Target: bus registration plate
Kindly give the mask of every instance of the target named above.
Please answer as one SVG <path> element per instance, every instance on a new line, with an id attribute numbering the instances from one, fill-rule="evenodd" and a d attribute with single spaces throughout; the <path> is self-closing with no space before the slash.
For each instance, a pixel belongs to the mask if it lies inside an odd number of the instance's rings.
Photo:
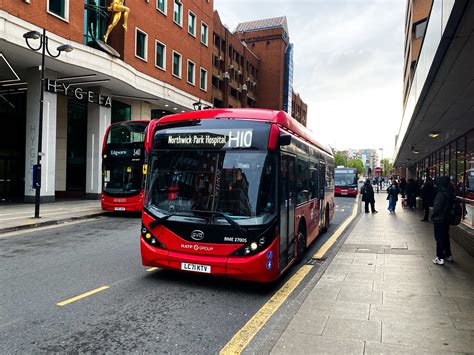
<path id="1" fill-rule="evenodd" d="M 115 207 L 114 210 L 117 211 L 125 211 L 125 207 Z"/>
<path id="2" fill-rule="evenodd" d="M 207 265 L 194 264 L 190 263 L 181 263 L 181 269 L 187 271 L 199 272 L 204 273 L 211 273 L 211 266 Z"/>

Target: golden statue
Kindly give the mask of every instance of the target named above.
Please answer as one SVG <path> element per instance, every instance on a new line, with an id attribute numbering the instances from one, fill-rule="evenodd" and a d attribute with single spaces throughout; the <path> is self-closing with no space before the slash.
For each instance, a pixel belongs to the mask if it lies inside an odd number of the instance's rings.
<path id="1" fill-rule="evenodd" d="M 112 0 L 107 10 L 112 13 L 112 20 L 108 27 L 105 35 L 104 36 L 104 42 L 106 43 L 109 35 L 113 29 L 119 21 L 123 12 L 123 26 L 126 31 L 127 29 L 127 25 L 128 17 L 130 10 L 128 7 L 124 6 L 124 0 Z"/>

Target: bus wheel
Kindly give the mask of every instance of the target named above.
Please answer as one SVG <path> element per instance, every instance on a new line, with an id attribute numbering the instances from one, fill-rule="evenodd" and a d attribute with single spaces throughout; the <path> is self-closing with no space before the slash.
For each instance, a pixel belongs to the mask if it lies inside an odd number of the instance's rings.
<path id="1" fill-rule="evenodd" d="M 299 262 L 302 260 L 304 253 L 306 249 L 306 238 L 305 234 L 300 231 L 299 232 L 297 238 L 297 262 Z"/>

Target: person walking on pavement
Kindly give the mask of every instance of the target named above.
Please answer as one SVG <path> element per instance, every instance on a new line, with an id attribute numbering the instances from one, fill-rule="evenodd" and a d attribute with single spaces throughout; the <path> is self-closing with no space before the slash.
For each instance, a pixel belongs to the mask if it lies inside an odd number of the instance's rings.
<path id="1" fill-rule="evenodd" d="M 371 212 L 373 213 L 377 213 L 379 212 L 375 210 L 375 202 L 374 191 L 370 181 L 370 179 L 367 179 L 363 186 L 361 190 L 362 197 L 362 201 L 365 202 L 365 213 L 369 213 L 369 205 L 370 203 Z"/>
<path id="2" fill-rule="evenodd" d="M 433 202 L 436 192 L 432 182 L 432 179 L 428 176 L 421 190 L 422 205 L 422 209 L 424 210 L 424 216 L 422 220 L 421 221 L 429 222 L 429 208 L 433 206 Z"/>
<path id="3" fill-rule="evenodd" d="M 436 243 L 436 257 L 432 262 L 438 265 L 444 265 L 445 261 L 454 261 L 451 252 L 449 236 L 449 214 L 453 199 L 452 192 L 450 189 L 448 176 L 442 176 L 435 179 L 435 184 L 438 190 L 434 199 L 433 206 L 432 220 L 434 225 L 434 236 Z"/>
<path id="4" fill-rule="evenodd" d="M 387 199 L 389 202 L 388 209 L 390 213 L 395 213 L 396 204 L 398 200 L 398 195 L 400 192 L 397 181 L 396 180 L 392 180 L 392 184 L 387 188 L 387 192 L 388 194 Z"/>
<path id="5" fill-rule="evenodd" d="M 405 198 L 405 194 L 407 183 L 405 179 L 406 178 L 401 178 L 400 183 L 399 190 L 401 194 L 402 198 Z"/>
<path id="6" fill-rule="evenodd" d="M 413 210 L 415 206 L 415 201 L 416 184 L 413 178 L 410 178 L 407 183 L 405 189 L 406 196 L 407 200 L 407 207 L 411 210 Z"/>

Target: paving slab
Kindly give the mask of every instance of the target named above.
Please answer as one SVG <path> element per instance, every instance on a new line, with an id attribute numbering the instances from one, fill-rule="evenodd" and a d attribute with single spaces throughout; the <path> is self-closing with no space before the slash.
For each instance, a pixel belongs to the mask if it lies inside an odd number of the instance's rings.
<path id="1" fill-rule="evenodd" d="M 108 214 L 101 209 L 100 201 L 96 200 L 85 200 L 61 200 L 51 203 L 44 203 L 40 205 L 40 218 L 34 218 L 34 204 L 8 204 L 0 205 L 0 234 L 2 234 L 18 230 L 28 229 L 55 224 L 73 220 Z"/>
<path id="2" fill-rule="evenodd" d="M 474 331 L 474 313 L 470 312 L 448 312 L 455 325 L 456 329 L 463 330 L 467 330 Z"/>
<path id="3" fill-rule="evenodd" d="M 397 355 L 401 354 L 412 355 L 454 355 L 465 354 L 460 352 L 441 351 L 429 349 L 424 349 L 417 347 L 404 346 L 400 345 L 388 344 L 378 342 L 366 341 L 364 355 L 378 355 L 382 354 L 387 355 Z"/>
<path id="4" fill-rule="evenodd" d="M 277 355 L 281 354 L 286 355 L 290 354 L 295 355 L 303 355 L 319 353 L 322 354 L 363 354 L 364 350 L 364 341 L 359 341 L 347 340 L 322 336 L 313 336 L 309 337 L 308 335 L 288 330 L 279 340 L 271 352 L 271 354 Z"/>
<path id="5" fill-rule="evenodd" d="M 455 328 L 454 323 L 448 311 L 434 310 L 430 308 L 404 309 L 396 307 L 390 307 L 378 305 L 371 305 L 370 309 L 369 320 L 376 320 L 384 323 L 391 323 L 411 325 L 415 324 L 423 326 L 432 326 L 440 328 Z"/>
<path id="6" fill-rule="evenodd" d="M 380 341 L 381 337 L 381 321 L 359 320 L 343 318 L 339 318 L 331 316 L 328 320 L 324 329 L 322 335 L 336 338 L 354 340 L 367 340 Z"/>
<path id="7" fill-rule="evenodd" d="M 371 304 L 382 304 L 382 292 L 378 291 L 368 291 L 364 289 L 351 287 L 342 288 L 337 297 L 338 302 L 339 301 L 356 303 Z"/>
<path id="8" fill-rule="evenodd" d="M 369 314 L 369 305 L 367 304 L 345 302 L 314 299 L 308 299 L 301 307 L 298 314 L 302 314 L 311 319 L 314 316 L 329 316 L 346 319 L 363 320 L 368 320 Z"/>
<path id="9" fill-rule="evenodd" d="M 455 351 L 459 352 L 472 353 L 474 346 L 474 338 L 471 331 L 457 330 L 453 329 L 408 325 L 404 324 L 382 323 L 382 343 L 394 344 L 412 346 L 429 349 L 445 351 Z"/>
<path id="10" fill-rule="evenodd" d="M 402 309 L 407 309 L 429 308 L 448 311 L 460 311 L 460 306 L 458 306 L 457 300 L 454 298 L 440 296 L 424 295 L 414 293 L 414 292 L 401 291 L 399 292 L 383 292 L 383 305 L 385 306 L 394 307 Z"/>

